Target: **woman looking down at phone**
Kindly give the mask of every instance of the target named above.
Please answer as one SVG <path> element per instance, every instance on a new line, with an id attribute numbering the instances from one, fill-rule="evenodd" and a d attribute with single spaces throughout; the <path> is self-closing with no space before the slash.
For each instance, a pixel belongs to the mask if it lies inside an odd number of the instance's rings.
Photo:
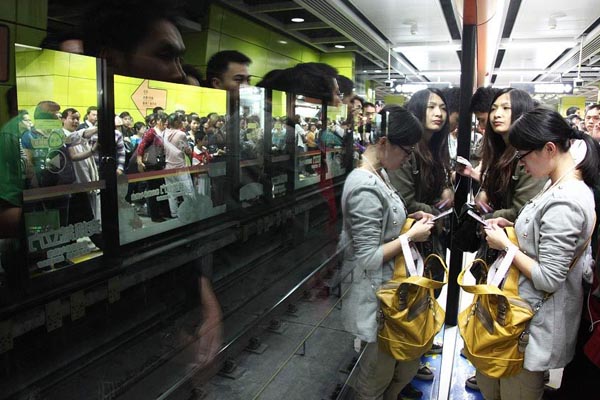
<path id="1" fill-rule="evenodd" d="M 502 228 L 513 224 L 505 218 L 488 219 L 489 227 L 485 229 L 489 248 L 506 251 L 517 251 L 511 265 L 520 271 L 519 295 L 537 310 L 529 325 L 529 341 L 524 352 L 524 370 L 514 377 L 494 379 L 477 372 L 477 382 L 485 399 L 541 399 L 544 392 L 543 374 L 545 370 L 564 367 L 573 358 L 583 299 L 582 279 L 591 254 L 589 239 L 594 227 L 595 214 L 592 188 L 599 176 L 598 146 L 591 137 L 571 128 L 561 115 L 549 109 L 537 108 L 518 119 L 510 129 L 509 141 L 517 150 L 516 157 L 527 173 L 538 179 L 549 178 L 543 190 L 525 204 L 514 223 L 519 245 L 513 245 Z M 577 165 L 569 151 L 574 139 L 584 141 L 582 161 Z"/>
<path id="2" fill-rule="evenodd" d="M 419 366 L 419 359 L 412 361 L 397 361 L 390 354 L 379 349 L 377 338 L 378 325 L 377 318 L 379 308 L 375 291 L 385 282 L 392 278 L 395 257 L 402 253 L 400 233 L 408 214 L 401 197 L 389 182 L 388 172 L 400 168 L 409 157 L 414 146 L 422 137 L 422 125 L 409 111 L 399 106 L 386 106 L 381 112 L 381 127 L 375 134 L 375 144 L 368 147 L 362 156 L 360 166 L 351 172 L 345 182 L 341 201 L 343 216 L 343 226 L 339 244 L 344 245 L 344 276 L 354 270 L 354 278 L 345 300 L 343 311 L 344 325 L 349 332 L 356 336 L 355 348 L 365 347 L 359 362 L 355 388 L 358 399 L 396 399 L 402 388 L 412 380 Z M 420 212 L 409 216 L 418 220 L 404 236 L 410 241 L 421 242 L 428 239 L 433 226 L 431 214 Z"/>

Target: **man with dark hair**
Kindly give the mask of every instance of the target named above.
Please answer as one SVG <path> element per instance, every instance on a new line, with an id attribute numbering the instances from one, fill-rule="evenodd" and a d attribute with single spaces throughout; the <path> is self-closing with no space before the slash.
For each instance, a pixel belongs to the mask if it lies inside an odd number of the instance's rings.
<path id="1" fill-rule="evenodd" d="M 105 58 L 116 74 L 185 84 L 186 78 L 181 59 L 186 49 L 176 23 L 179 16 L 177 9 L 163 0 L 96 0 L 87 10 L 82 31 L 85 54 L 92 56 Z"/>
<path id="2" fill-rule="evenodd" d="M 579 118 L 580 116 L 580 108 L 576 106 L 570 106 L 566 111 L 566 115 L 567 117 L 571 115 L 577 115 Z"/>
<path id="3" fill-rule="evenodd" d="M 342 104 L 349 104 L 350 100 L 354 97 L 354 82 L 350 79 L 342 75 L 337 75 L 337 81 L 339 88 L 340 93 L 341 91 L 342 97 Z"/>
<path id="4" fill-rule="evenodd" d="M 85 118 L 83 122 L 77 128 L 78 130 L 83 129 L 85 129 L 93 127 L 97 125 L 98 117 L 98 107 L 94 106 L 91 106 L 87 108 Z"/>
<path id="5" fill-rule="evenodd" d="M 449 132 L 453 132 L 458 127 L 458 123 L 460 102 L 460 88 L 456 87 L 452 87 L 450 88 L 446 88 L 441 91 L 444 96 L 448 115 Z"/>
<path id="6" fill-rule="evenodd" d="M 250 84 L 250 76 L 248 68 L 252 60 L 245 55 L 235 50 L 225 50 L 214 54 L 208 61 L 206 75 L 206 86 L 209 87 L 231 91 L 237 90 L 243 84 Z"/>
<path id="7" fill-rule="evenodd" d="M 499 89 L 494 88 L 490 87 L 479 87 L 473 95 L 471 100 L 470 109 L 472 113 L 474 113 L 478 122 L 478 126 L 477 131 L 483 134 L 487 123 L 488 114 L 490 110 L 491 105 L 494 98 Z"/>
<path id="8" fill-rule="evenodd" d="M 172 3 L 168 3 L 164 0 L 95 0 L 83 21 L 83 36 L 85 53 L 92 56 L 105 58 L 116 74 L 175 83 L 184 83 L 188 82 L 182 63 L 182 57 L 186 49 L 180 32 L 176 25 L 180 14 Z M 198 274 L 197 284 L 199 289 L 203 320 L 199 329 L 201 361 L 206 363 L 211 361 L 220 349 L 222 335 L 221 310 L 210 281 L 212 265 L 204 265 L 199 258 L 192 262 Z"/>
<path id="9" fill-rule="evenodd" d="M 593 131 L 594 126 L 600 119 L 600 104 L 596 103 L 589 106 L 586 109 L 584 120 L 585 124 L 584 127 L 586 132 L 591 135 Z"/>

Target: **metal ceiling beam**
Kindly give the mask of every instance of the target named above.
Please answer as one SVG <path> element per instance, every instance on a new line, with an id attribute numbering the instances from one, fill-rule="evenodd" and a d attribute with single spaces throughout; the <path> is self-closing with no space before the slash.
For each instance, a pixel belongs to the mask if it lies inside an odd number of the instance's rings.
<path id="1" fill-rule="evenodd" d="M 290 30 L 287 26 L 287 24 L 283 24 L 274 18 L 269 16 L 268 14 L 260 13 L 252 15 L 252 17 L 296 39 L 301 42 L 311 46 L 321 52 L 327 52 L 327 50 L 324 46 L 312 43 L 310 38 L 300 32 L 294 30 Z M 250 14 L 248 10 L 248 6 L 241 2 L 233 0 L 222 0 L 223 3 L 239 11 L 244 14 Z"/>
<path id="2" fill-rule="evenodd" d="M 327 24 L 319 21 L 320 22 L 309 22 L 299 23 L 285 24 L 284 26 L 286 30 L 290 30 L 295 31 L 305 30 L 324 29 L 330 28 L 332 27 Z"/>
<path id="3" fill-rule="evenodd" d="M 328 37 L 316 38 L 312 40 L 312 43 L 319 44 L 326 44 L 345 43 L 351 42 L 353 41 L 347 38 L 348 37 L 340 36 L 336 36 L 334 37 Z"/>
<path id="4" fill-rule="evenodd" d="M 285 11 L 301 10 L 302 7 L 293 2 L 276 2 L 278 3 L 259 4 L 261 5 L 248 6 L 249 12 L 253 14 L 260 13 L 276 12 Z"/>

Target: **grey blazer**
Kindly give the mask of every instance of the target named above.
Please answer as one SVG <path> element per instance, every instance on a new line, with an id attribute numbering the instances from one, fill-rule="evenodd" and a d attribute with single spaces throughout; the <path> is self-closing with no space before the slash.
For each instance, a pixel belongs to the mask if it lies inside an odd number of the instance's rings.
<path id="1" fill-rule="evenodd" d="M 406 211 L 403 201 L 396 192 L 392 190 L 376 175 L 366 170 L 356 169 L 350 173 L 345 182 L 341 201 L 343 216 L 343 225 L 340 244 L 348 244 L 344 254 L 343 276 L 348 276 L 349 272 L 353 272 L 351 281 L 346 280 L 342 287 L 350 285 L 349 290 L 344 299 L 342 312 L 345 328 L 365 342 L 377 342 L 377 321 L 378 303 L 375 293 L 378 287 L 384 282 L 391 279 L 394 266 L 394 259 L 383 263 L 383 244 L 397 238 L 406 220 Z"/>
<path id="2" fill-rule="evenodd" d="M 594 199 L 592 191 L 584 182 L 571 180 L 561 183 L 541 195 L 530 200 L 522 209 L 516 221 L 515 228 L 521 250 L 536 261 L 532 271 L 532 280 L 521 275 L 519 283 L 520 295 L 533 307 L 548 293 L 552 294 L 535 315 L 530 323 L 530 339 L 525 354 L 524 368 L 531 371 L 541 371 L 563 367 L 573 358 L 583 299 L 582 277 L 585 265 L 591 260 L 591 251 L 587 240 L 594 227 L 595 216 Z M 577 263 L 569 270 L 572 260 L 581 253 Z"/>

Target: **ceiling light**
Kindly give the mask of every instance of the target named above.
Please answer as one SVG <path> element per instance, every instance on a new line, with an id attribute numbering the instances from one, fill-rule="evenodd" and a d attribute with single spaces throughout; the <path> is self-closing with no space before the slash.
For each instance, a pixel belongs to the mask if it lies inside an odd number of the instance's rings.
<path id="1" fill-rule="evenodd" d="M 383 71 L 378 69 L 373 72 L 377 73 L 381 73 Z"/>
<path id="2" fill-rule="evenodd" d="M 345 47 L 345 45 L 337 44 L 333 47 L 340 49 L 344 49 Z"/>
<path id="3" fill-rule="evenodd" d="M 284 40 L 278 40 L 277 42 L 281 44 L 287 44 L 288 42 Z"/>
<path id="4" fill-rule="evenodd" d="M 301 23 L 305 21 L 304 18 L 303 18 L 295 17 L 297 18 L 292 18 L 291 21 L 295 23 Z"/>
<path id="5" fill-rule="evenodd" d="M 369 72 L 366 70 L 361 71 L 364 73 L 365 73 Z"/>

